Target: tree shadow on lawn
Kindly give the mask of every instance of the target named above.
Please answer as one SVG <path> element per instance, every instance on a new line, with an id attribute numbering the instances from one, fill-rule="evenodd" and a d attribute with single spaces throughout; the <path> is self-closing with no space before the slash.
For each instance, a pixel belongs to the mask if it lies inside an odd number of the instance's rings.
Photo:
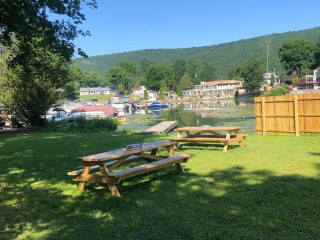
<path id="1" fill-rule="evenodd" d="M 192 149 L 197 150 L 204 150 L 223 151 L 223 147 L 225 147 L 221 144 L 203 143 L 198 143 L 194 142 L 196 143 L 179 143 L 179 149 L 182 150 Z M 228 145 L 228 150 L 239 148 L 241 146 L 238 144 Z"/>
<path id="2" fill-rule="evenodd" d="M 62 156 L 55 158 L 56 164 L 50 164 L 50 158 L 45 158 L 45 163 L 38 163 L 42 171 L 27 162 L 38 157 L 36 151 L 31 151 L 26 159 L 17 154 L 17 159 L 13 158 L 14 163 L 11 172 L 1 170 L 0 221 L 0 231 L 4 239 L 95 239 L 320 239 L 320 207 L 319 203 L 320 193 L 320 180 L 297 175 L 277 176 L 269 171 L 256 171 L 250 172 L 239 166 L 200 174 L 187 167 L 189 163 L 183 164 L 187 173 L 179 176 L 174 167 L 168 167 L 123 181 L 118 187 L 122 198 L 112 197 L 106 185 L 87 184 L 87 190 L 81 193 L 77 191 L 77 184 L 66 175 L 67 170 L 62 168 L 57 172 L 55 166 L 64 162 L 67 158 Z M 131 143 L 131 140 L 151 140 L 140 138 L 115 135 L 122 144 Z M 91 141 L 90 146 L 98 150 L 104 147 L 98 138 Z M 75 135 L 75 143 L 84 144 Z M 74 167 L 72 163 L 68 163 L 64 168 Z M 13 170 L 16 163 L 20 169 Z M 60 144 L 51 142 L 55 147 Z M 115 148 L 112 142 L 110 149 Z"/>

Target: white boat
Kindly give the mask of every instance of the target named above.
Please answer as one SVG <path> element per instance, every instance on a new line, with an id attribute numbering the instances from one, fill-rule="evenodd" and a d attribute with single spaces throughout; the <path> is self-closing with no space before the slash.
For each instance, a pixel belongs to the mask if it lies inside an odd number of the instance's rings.
<path id="1" fill-rule="evenodd" d="M 124 110 L 128 108 L 127 104 L 119 102 L 117 103 L 111 103 L 111 106 L 115 108 L 120 111 L 120 110 Z"/>
<path id="2" fill-rule="evenodd" d="M 107 116 L 107 114 L 105 112 L 101 111 L 93 111 L 89 112 L 76 112 L 72 113 L 67 116 L 67 120 L 73 120 L 77 118 L 81 118 L 80 117 L 88 119 L 97 118 L 106 118 Z"/>

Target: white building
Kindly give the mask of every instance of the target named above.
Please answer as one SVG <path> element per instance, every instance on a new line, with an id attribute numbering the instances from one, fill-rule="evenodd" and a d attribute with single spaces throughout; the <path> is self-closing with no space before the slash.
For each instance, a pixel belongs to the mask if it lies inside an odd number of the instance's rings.
<path id="1" fill-rule="evenodd" d="M 145 86 L 141 85 L 143 86 L 141 86 L 138 88 L 132 88 L 131 91 L 132 94 L 135 95 L 143 96 L 144 94 L 144 90 L 147 90 Z"/>
<path id="2" fill-rule="evenodd" d="M 85 88 L 80 88 L 80 96 L 83 95 L 96 95 L 100 94 L 105 95 L 110 94 L 114 94 L 115 92 L 114 88 L 108 87 L 89 87 Z"/>
<path id="3" fill-rule="evenodd" d="M 316 89 L 320 89 L 320 69 L 315 69 L 313 75 L 305 75 L 305 80 L 303 81 L 299 81 L 298 84 L 298 88 L 299 90 Z"/>
<path id="4" fill-rule="evenodd" d="M 266 82 L 269 87 L 271 84 L 271 80 L 273 74 L 274 77 L 274 85 L 280 85 L 280 79 L 278 75 L 274 73 L 264 73 L 263 76 L 263 78 Z"/>
<path id="5" fill-rule="evenodd" d="M 203 82 L 202 81 L 200 85 L 195 85 L 193 90 L 184 90 L 183 92 L 183 96 L 205 96 L 224 95 L 228 94 L 233 95 L 236 91 L 237 89 L 241 89 L 243 82 L 244 81 L 234 80 L 220 80 L 222 81 L 217 81 Z"/>

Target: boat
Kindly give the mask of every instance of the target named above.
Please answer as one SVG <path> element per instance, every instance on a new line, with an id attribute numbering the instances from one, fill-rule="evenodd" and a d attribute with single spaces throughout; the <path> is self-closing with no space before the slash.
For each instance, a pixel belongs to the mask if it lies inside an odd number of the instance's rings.
<path id="1" fill-rule="evenodd" d="M 165 104 L 161 104 L 160 102 L 154 102 L 149 105 L 148 106 L 148 107 L 150 110 L 155 109 L 155 110 L 162 109 L 167 109 L 168 107 L 169 106 Z"/>
<path id="2" fill-rule="evenodd" d="M 108 116 L 117 116 L 119 113 L 119 111 L 113 107 L 111 106 L 101 105 L 97 105 L 95 106 L 81 106 L 71 111 L 71 113 L 68 117 L 68 120 L 72 120 L 79 117 L 84 117 L 89 119 L 92 118 L 104 118 Z"/>
<path id="3" fill-rule="evenodd" d="M 118 110 L 126 110 L 128 107 L 129 106 L 125 103 L 121 102 L 117 102 L 115 103 L 111 103 L 111 105 L 109 106 L 111 106 Z"/>
<path id="4" fill-rule="evenodd" d="M 49 121 L 56 121 L 67 120 L 69 115 L 65 110 L 56 108 L 52 110 L 53 113 L 48 115 L 52 115 L 51 116 L 46 118 L 48 122 Z"/>
<path id="5" fill-rule="evenodd" d="M 151 111 L 152 113 L 157 115 L 161 114 L 161 110 L 155 110 Z"/>
<path id="6" fill-rule="evenodd" d="M 122 123 L 126 121 L 126 118 L 123 116 L 117 116 L 117 118 L 118 122 L 122 122 Z"/>

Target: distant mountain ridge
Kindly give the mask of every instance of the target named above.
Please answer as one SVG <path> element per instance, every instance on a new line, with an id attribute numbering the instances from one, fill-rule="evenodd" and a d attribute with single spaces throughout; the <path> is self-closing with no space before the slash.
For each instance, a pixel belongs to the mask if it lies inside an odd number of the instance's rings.
<path id="1" fill-rule="evenodd" d="M 226 78 L 229 70 L 236 66 L 243 61 L 252 58 L 257 58 L 266 59 L 266 49 L 264 41 L 264 36 L 249 39 L 236 41 L 222 44 L 200 47 L 172 49 L 150 49 L 119 53 L 95 56 L 86 59 L 82 58 L 75 59 L 82 70 L 98 71 L 103 76 L 105 72 L 110 67 L 121 61 L 128 61 L 134 63 L 139 69 L 141 60 L 146 59 L 153 62 L 171 65 L 173 59 L 181 58 L 186 60 L 192 57 L 196 57 L 203 61 L 213 64 L 216 68 L 218 78 Z M 278 56 L 278 51 L 283 41 L 289 38 L 301 38 L 315 43 L 318 41 L 320 34 L 320 27 L 315 28 L 283 33 L 271 34 L 270 52 L 269 59 L 269 71 L 271 71 L 275 68 L 277 72 L 283 72 L 284 70 Z"/>

